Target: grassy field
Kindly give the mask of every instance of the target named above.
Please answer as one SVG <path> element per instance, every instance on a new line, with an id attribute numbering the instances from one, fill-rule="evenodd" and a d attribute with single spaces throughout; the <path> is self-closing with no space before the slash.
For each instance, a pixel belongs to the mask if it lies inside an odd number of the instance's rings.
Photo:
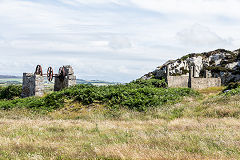
<path id="1" fill-rule="evenodd" d="M 101 105 L 97 104 L 93 104 L 86 106 L 77 103 L 46 114 L 37 113 L 26 109 L 20 109 L 16 108 L 9 110 L 0 110 L 0 159 L 240 159 L 240 110 L 239 95 L 222 97 L 223 96 L 216 96 L 223 88 L 210 88 L 212 89 L 200 90 L 203 96 L 199 97 L 189 97 L 179 103 L 149 110 L 146 112 L 141 112 L 125 109 L 120 109 L 117 111 L 112 111 Z"/>

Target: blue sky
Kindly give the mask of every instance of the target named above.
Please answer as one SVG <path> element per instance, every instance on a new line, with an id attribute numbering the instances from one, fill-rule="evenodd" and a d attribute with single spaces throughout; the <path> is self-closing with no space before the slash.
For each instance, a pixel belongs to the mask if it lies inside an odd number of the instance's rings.
<path id="1" fill-rule="evenodd" d="M 23 72 L 33 72 L 37 64 L 42 64 L 45 71 L 48 66 L 53 66 L 56 72 L 61 65 L 68 64 L 72 65 L 78 78 L 85 79 L 97 79 L 111 81 L 128 82 L 141 76 L 153 70 L 168 60 L 180 57 L 188 53 L 197 52 L 202 52 L 222 48 L 233 50 L 240 48 L 240 12 L 239 8 L 240 4 L 239 0 L 139 0 L 0 0 L 0 74 L 22 75 Z"/>

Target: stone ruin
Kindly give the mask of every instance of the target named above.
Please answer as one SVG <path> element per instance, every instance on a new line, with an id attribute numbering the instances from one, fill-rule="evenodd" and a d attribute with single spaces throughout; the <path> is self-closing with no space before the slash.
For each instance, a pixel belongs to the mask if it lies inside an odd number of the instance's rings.
<path id="1" fill-rule="evenodd" d="M 196 74 L 196 68 L 194 65 L 189 67 L 189 74 L 188 76 L 184 75 L 178 76 L 170 76 L 169 69 L 169 65 L 167 65 L 166 70 L 166 81 L 169 87 L 179 87 L 197 89 L 202 89 L 210 87 L 216 87 L 221 86 L 222 82 L 220 77 L 214 78 L 209 75 L 211 75 L 208 70 L 205 70 L 204 73 L 204 77 L 198 77 L 200 76 Z"/>
<path id="2" fill-rule="evenodd" d="M 55 79 L 54 87 L 54 91 L 59 91 L 65 88 L 69 88 L 68 87 L 76 85 L 76 76 L 74 74 L 73 68 L 69 65 L 65 66 L 62 67 L 64 68 L 66 73 L 66 77 L 64 78 L 63 78 L 60 76 L 56 76 Z"/>
<path id="3" fill-rule="evenodd" d="M 69 65 L 64 66 L 59 68 L 59 73 L 54 75 L 52 67 L 49 67 L 47 71 L 47 74 L 43 74 L 42 72 L 42 68 L 39 64 L 36 68 L 36 69 L 35 73 L 23 73 L 22 93 L 22 97 L 38 96 L 41 97 L 44 95 L 44 89 L 45 91 L 44 82 L 46 76 L 49 82 L 51 82 L 53 80 L 53 76 L 55 78 L 54 85 L 54 91 L 59 91 L 65 88 L 76 85 L 76 77 L 74 74 L 73 68 Z"/>

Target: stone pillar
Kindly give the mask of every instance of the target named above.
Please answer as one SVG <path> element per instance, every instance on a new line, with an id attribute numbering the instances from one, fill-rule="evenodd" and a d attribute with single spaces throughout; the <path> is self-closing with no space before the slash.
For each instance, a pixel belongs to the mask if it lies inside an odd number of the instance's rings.
<path id="1" fill-rule="evenodd" d="M 169 65 L 167 65 L 166 70 L 166 75 L 167 77 L 170 76 L 170 72 L 169 67 L 170 69 Z"/>
<path id="2" fill-rule="evenodd" d="M 193 67 L 191 65 L 189 68 L 189 78 L 192 78 L 193 76 Z"/>
<path id="3" fill-rule="evenodd" d="M 58 78 L 60 77 L 55 77 L 54 91 L 59 91 L 65 88 L 66 88 L 76 85 L 76 76 L 74 74 L 73 68 L 69 65 L 65 65 L 67 66 L 63 66 L 64 69 L 66 73 L 66 77 L 65 75 L 64 79 Z"/>
<path id="4" fill-rule="evenodd" d="M 44 77 L 40 75 L 34 75 L 35 77 L 35 96 L 39 96 L 40 97 L 44 96 Z"/>
<path id="5" fill-rule="evenodd" d="M 209 78 L 209 71 L 207 70 L 205 70 L 205 75 L 204 76 L 205 78 Z"/>
<path id="6" fill-rule="evenodd" d="M 193 69 L 193 74 L 192 75 L 194 78 L 197 77 L 196 72 L 196 66 L 194 64 Z"/>
<path id="7" fill-rule="evenodd" d="M 43 76 L 30 73 L 23 73 L 23 78 L 22 89 L 22 93 L 21 95 L 23 98 L 33 96 L 38 96 L 40 97 L 44 95 L 44 78 Z"/>
<path id="8" fill-rule="evenodd" d="M 189 76 L 188 87 L 191 88 L 191 83 L 193 76 L 193 67 L 191 66 L 189 66 Z"/>

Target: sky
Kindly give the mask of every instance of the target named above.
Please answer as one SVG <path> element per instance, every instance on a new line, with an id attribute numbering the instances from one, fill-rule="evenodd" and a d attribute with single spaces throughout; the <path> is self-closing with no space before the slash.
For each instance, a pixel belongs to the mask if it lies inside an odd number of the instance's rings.
<path id="1" fill-rule="evenodd" d="M 120 82 L 130 82 L 153 70 L 167 61 L 178 58 L 190 53 L 198 53 L 223 48 L 230 50 L 240 49 L 240 0 L 0 0 L 0 74 L 21 76 L 23 72 L 34 72 L 36 65 L 41 64 L 45 73 L 49 66 L 53 67 L 55 73 L 61 65 L 72 65 L 76 74 L 78 79 L 95 80 L 100 80 Z"/>

